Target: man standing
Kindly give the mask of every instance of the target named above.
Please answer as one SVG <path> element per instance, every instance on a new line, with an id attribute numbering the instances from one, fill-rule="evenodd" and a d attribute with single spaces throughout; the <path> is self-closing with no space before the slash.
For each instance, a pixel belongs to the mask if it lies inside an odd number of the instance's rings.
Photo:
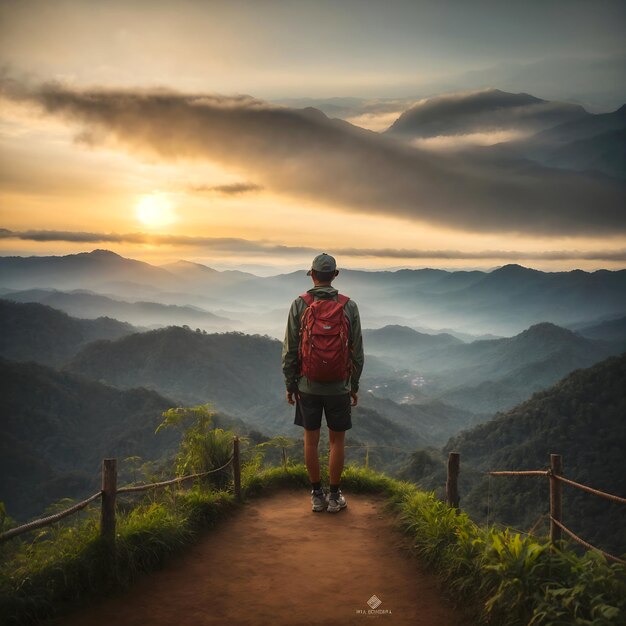
<path id="1" fill-rule="evenodd" d="M 312 488 L 311 493 L 312 510 L 336 513 L 348 505 L 340 489 L 340 481 L 344 463 L 344 448 L 345 432 L 351 428 L 351 406 L 357 406 L 359 382 L 364 362 L 363 345 L 358 307 L 355 302 L 340 294 L 331 284 L 339 272 L 334 258 L 325 253 L 316 256 L 308 273 L 315 285 L 291 304 L 282 352 L 282 365 L 287 389 L 286 398 L 288 403 L 297 407 L 294 423 L 304 428 L 304 457 Z M 329 464 L 330 494 L 326 494 L 321 485 L 318 450 L 322 412 L 324 412 L 329 432 L 330 453 Z"/>

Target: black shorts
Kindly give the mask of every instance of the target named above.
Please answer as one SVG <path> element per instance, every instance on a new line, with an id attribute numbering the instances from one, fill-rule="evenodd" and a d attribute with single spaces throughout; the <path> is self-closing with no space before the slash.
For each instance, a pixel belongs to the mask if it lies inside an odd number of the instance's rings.
<path id="1" fill-rule="evenodd" d="M 322 412 L 324 412 L 328 428 L 339 432 L 348 430 L 352 427 L 351 418 L 351 399 L 349 393 L 337 395 L 317 395 L 300 392 L 296 404 L 296 410 L 294 424 L 301 426 L 308 430 L 315 430 L 320 429 L 321 425 Z"/>

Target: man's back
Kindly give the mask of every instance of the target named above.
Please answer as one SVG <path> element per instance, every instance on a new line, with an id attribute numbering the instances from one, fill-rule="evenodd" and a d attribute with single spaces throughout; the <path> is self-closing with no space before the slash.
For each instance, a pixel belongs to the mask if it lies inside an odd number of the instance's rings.
<path id="1" fill-rule="evenodd" d="M 299 358 L 300 342 L 300 328 L 302 317 L 307 307 L 306 302 L 299 296 L 293 302 L 290 308 L 285 336 L 283 344 L 282 363 L 286 386 L 288 390 L 319 395 L 336 395 L 354 392 L 358 392 L 360 378 L 364 362 L 363 345 L 360 318 L 357 304 L 351 298 L 344 306 L 345 314 L 349 322 L 350 332 L 350 338 L 349 342 L 352 367 L 351 375 L 347 379 L 329 382 L 322 382 L 310 379 L 301 375 Z M 337 299 L 338 291 L 330 285 L 313 286 L 308 292 L 315 299 Z"/>

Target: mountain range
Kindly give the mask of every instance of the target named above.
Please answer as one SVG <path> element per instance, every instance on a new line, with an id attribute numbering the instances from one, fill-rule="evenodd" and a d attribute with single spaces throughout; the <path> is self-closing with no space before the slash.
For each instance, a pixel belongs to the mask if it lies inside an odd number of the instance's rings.
<path id="1" fill-rule="evenodd" d="M 36 258 L 0 257 L 0 287 L 5 298 L 49 302 L 81 317 L 112 315 L 140 326 L 155 324 L 185 324 L 210 330 L 236 329 L 282 338 L 291 301 L 310 286 L 305 270 L 269 277 L 258 277 L 241 273 L 215 272 L 193 264 L 187 280 L 172 271 L 122 257 L 111 252 L 95 251 L 64 257 L 40 257 Z M 546 321 L 563 326 L 589 323 L 595 320 L 622 317 L 626 309 L 626 271 L 600 271 L 543 272 L 515 265 L 507 265 L 490 272 L 433 270 L 366 271 L 342 270 L 336 281 L 337 288 L 358 302 L 364 328 L 373 328 L 392 324 L 418 328 L 445 328 L 471 335 L 490 333 L 502 336 L 516 334 L 532 325 Z M 128 287 L 144 280 L 152 290 L 149 302 L 138 302 L 128 295 Z M 92 293 L 74 293 L 69 296 L 40 290 L 87 290 Z M 121 276 L 125 277 L 124 284 L 114 281 Z M 104 293 L 109 300 L 97 300 Z M 124 294 L 111 291 L 117 286 Z M 189 266 L 178 264 L 178 270 Z"/>
<path id="2" fill-rule="evenodd" d="M 464 343 L 448 334 L 426 335 L 405 327 L 391 326 L 365 333 L 364 345 L 388 366 L 418 372 L 421 376 L 417 389 L 421 394 L 437 398 L 447 404 L 479 414 L 487 414 L 512 407 L 538 390 L 548 387 L 573 370 L 591 365 L 611 355 L 621 353 L 624 342 L 590 339 L 550 323 L 536 324 L 514 337 Z M 401 378 L 396 374 L 395 386 L 399 394 L 403 393 L 414 396 L 416 392 L 415 376 Z"/>
<path id="3" fill-rule="evenodd" d="M 509 160 L 524 159 L 546 167 L 608 176 L 626 181 L 626 104 L 611 113 L 590 114 L 580 105 L 564 102 L 544 100 L 525 93 L 509 93 L 494 88 L 479 91 L 438 96 L 424 99 L 402 113 L 396 121 L 384 132 L 388 135 L 409 140 L 443 137 L 461 139 L 457 150 L 474 151 L 479 156 L 494 156 Z M 469 136 L 500 132 L 504 138 L 482 149 L 467 145 L 462 140 Z M 447 147 L 455 145 L 448 141 Z"/>
<path id="4" fill-rule="evenodd" d="M 91 319 L 103 316 L 110 317 L 141 327 L 165 326 L 174 324 L 191 326 L 214 331 L 228 331 L 240 326 L 240 322 L 216 315 L 200 307 L 192 305 L 163 304 L 158 302 L 142 301 L 131 302 L 85 290 L 75 290 L 67 292 L 51 289 L 28 289 L 30 290 L 8 291 L 3 295 L 3 299 L 19 302 L 39 302 L 63 311 L 73 316 Z"/>

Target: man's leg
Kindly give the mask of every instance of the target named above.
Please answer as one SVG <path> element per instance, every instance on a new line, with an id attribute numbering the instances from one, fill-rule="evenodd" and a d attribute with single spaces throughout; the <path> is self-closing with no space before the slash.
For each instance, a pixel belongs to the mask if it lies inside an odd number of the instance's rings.
<path id="1" fill-rule="evenodd" d="M 318 447 L 320 435 L 320 430 L 319 428 L 315 430 L 304 430 L 304 454 L 305 462 L 309 478 L 314 488 L 319 488 L 320 478 L 320 468 L 318 452 Z"/>
<path id="2" fill-rule="evenodd" d="M 340 489 L 340 483 L 344 462 L 344 453 L 345 431 L 334 431 L 329 428 L 330 455 L 329 460 L 330 490 L 328 498 L 328 504 L 327 511 L 331 513 L 336 513 L 347 506 L 346 500 Z"/>
<path id="3" fill-rule="evenodd" d="M 342 471 L 344 466 L 344 457 L 345 431 L 334 431 L 329 428 L 329 441 L 330 445 L 329 468 L 329 474 L 331 490 L 336 486 L 338 488 L 340 483 Z"/>

